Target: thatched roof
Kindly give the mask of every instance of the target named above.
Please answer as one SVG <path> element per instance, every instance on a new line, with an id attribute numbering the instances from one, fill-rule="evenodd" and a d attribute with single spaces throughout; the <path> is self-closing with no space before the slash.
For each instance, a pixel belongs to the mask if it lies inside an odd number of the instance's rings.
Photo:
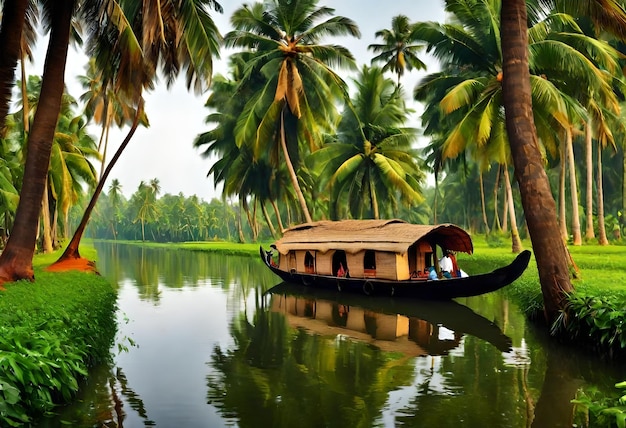
<path id="1" fill-rule="evenodd" d="M 274 244 L 277 250 L 282 254 L 286 254 L 291 250 L 313 250 L 324 253 L 330 250 L 343 250 L 349 253 L 356 253 L 362 250 L 372 250 L 405 253 L 411 245 L 419 240 L 424 239 L 432 245 L 437 245 L 449 250 L 465 252 L 471 254 L 473 250 L 473 245 L 469 234 L 457 226 L 450 224 L 428 225 L 418 225 L 395 219 L 396 220 L 360 220 L 322 221 L 303 224 L 287 229 L 284 233 L 283 237 Z"/>

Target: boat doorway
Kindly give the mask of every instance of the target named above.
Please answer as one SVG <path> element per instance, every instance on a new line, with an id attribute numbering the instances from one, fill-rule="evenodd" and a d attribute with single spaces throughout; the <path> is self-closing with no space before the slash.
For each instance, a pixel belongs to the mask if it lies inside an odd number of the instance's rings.
<path id="1" fill-rule="evenodd" d="M 307 251 L 305 255 L 304 263 L 305 265 L 305 271 L 306 273 L 310 273 L 312 274 L 316 272 L 315 265 L 315 257 L 310 253 L 312 252 Z"/>
<path id="2" fill-rule="evenodd" d="M 347 276 L 348 272 L 347 260 L 345 251 L 341 250 L 336 250 L 333 255 L 332 260 L 332 272 L 334 276 Z"/>

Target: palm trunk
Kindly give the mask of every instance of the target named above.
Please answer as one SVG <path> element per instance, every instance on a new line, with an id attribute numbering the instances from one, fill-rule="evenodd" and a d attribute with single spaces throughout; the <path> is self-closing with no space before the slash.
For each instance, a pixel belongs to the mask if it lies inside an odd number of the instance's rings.
<path id="1" fill-rule="evenodd" d="M 47 179 L 46 181 L 43 194 L 42 203 L 42 212 L 43 234 L 43 249 L 44 253 L 51 253 L 53 250 L 51 235 L 49 198 L 48 197 L 48 192 Z"/>
<path id="2" fill-rule="evenodd" d="M 139 120 L 143 114 L 143 99 L 140 98 L 132 125 L 127 135 L 114 155 L 104 172 L 95 189 L 91 199 L 71 240 L 66 249 L 59 259 L 54 263 L 57 264 L 64 260 L 68 260 L 74 258 L 80 258 L 79 245 L 91 214 L 101 193 L 107 178 L 115 164 L 130 141 L 136 130 L 139 124 Z"/>
<path id="3" fill-rule="evenodd" d="M 280 229 L 281 235 L 285 229 L 284 228 L 281 217 L 280 212 L 278 208 L 278 206 L 275 200 L 273 199 L 272 198 L 271 203 L 277 219 L 278 225 Z"/>
<path id="4" fill-rule="evenodd" d="M 544 302 L 544 314 L 549 323 L 556 318 L 566 302 L 566 295 L 573 290 L 569 274 L 566 249 L 558 230 L 556 206 L 545 170 L 538 142 L 533 116 L 528 58 L 527 14 L 525 0 L 506 0 L 501 4 L 501 32 L 503 59 L 503 76 L 502 87 L 507 131 L 515 167 L 515 175 L 519 185 L 523 207 L 537 264 Z"/>
<path id="5" fill-rule="evenodd" d="M 278 237 L 276 230 L 272 222 L 266 207 L 264 203 L 262 201 L 261 204 L 262 211 L 273 238 L 277 239 Z"/>
<path id="6" fill-rule="evenodd" d="M 522 251 L 522 245 L 519 237 L 519 233 L 516 220 L 514 201 L 512 193 L 512 188 L 510 182 L 510 178 L 508 170 L 508 165 L 503 165 L 504 169 L 504 174 L 507 196 L 509 216 L 510 216 L 511 230 L 512 248 L 512 252 L 516 254 Z"/>
<path id="7" fill-rule="evenodd" d="M 52 25 L 44 68 L 39 106 L 36 112 L 32 129 L 28 139 L 26 161 L 21 192 L 14 225 L 8 243 L 0 258 L 0 281 L 12 281 L 22 279 L 34 280 L 32 264 L 36 240 L 38 220 L 49 166 L 52 143 L 60 109 L 61 100 L 64 89 L 64 78 L 72 14 L 74 6 L 74 0 L 52 2 L 51 19 Z M 17 50 L 19 54 L 19 37 Z"/>
<path id="8" fill-rule="evenodd" d="M 499 215 L 498 206 L 498 193 L 500 177 L 500 170 L 501 166 L 498 164 L 498 170 L 495 181 L 493 193 L 494 203 L 494 224 L 493 228 L 497 230 L 498 232 L 502 232 L 502 228 Z"/>
<path id="9" fill-rule="evenodd" d="M 484 187 L 483 175 L 482 170 L 479 174 L 480 193 L 481 201 L 482 217 L 486 235 L 490 235 L 490 229 L 488 225 L 488 221 L 486 211 L 486 205 Z"/>
<path id="10" fill-rule="evenodd" d="M 598 241 L 599 245 L 608 245 L 608 241 L 606 233 L 604 218 L 603 187 L 602 160 L 602 146 L 600 142 L 598 142 L 597 147 L 597 206 L 598 228 L 599 229 L 598 236 Z"/>
<path id="11" fill-rule="evenodd" d="M 568 153 L 567 157 L 569 173 L 572 210 L 572 217 L 571 222 L 573 241 L 573 245 L 579 246 L 582 245 L 582 241 L 579 211 L 578 186 L 576 176 L 576 169 L 574 155 L 571 129 L 567 128 L 567 142 L 566 146 Z"/>
<path id="12" fill-rule="evenodd" d="M 304 216 L 307 223 L 311 223 L 312 221 L 304 196 L 298 182 L 298 179 L 294 168 L 289 155 L 288 150 L 286 143 L 284 124 L 284 115 L 285 109 L 284 107 L 281 113 L 281 126 L 280 131 L 281 145 L 285 159 L 286 164 L 288 169 L 293 186 L 296 193 Z"/>
<path id="13" fill-rule="evenodd" d="M 566 196 L 565 192 L 566 174 L 566 169 L 568 152 L 565 148 L 565 143 L 561 143 L 561 156 L 559 174 L 558 208 L 559 210 L 559 231 L 564 242 L 568 242 L 568 231 L 566 217 Z"/>
<path id="14" fill-rule="evenodd" d="M 372 208 L 374 219 L 380 219 L 376 192 L 372 182 L 370 182 L 370 193 Z"/>
<path id="15" fill-rule="evenodd" d="M 0 61 L 0 129 L 4 129 L 6 117 L 8 113 L 11 100 L 14 83 L 15 70 L 21 51 L 22 36 L 25 20 L 25 16 L 28 0 L 8 0 L 4 2 L 2 9 L 2 22 L 0 26 Z"/>
<path id="16" fill-rule="evenodd" d="M 592 141 L 591 119 L 587 123 L 585 130 L 585 150 L 586 180 L 586 233 L 585 235 L 587 239 L 591 239 L 595 238 L 593 219 L 593 154 Z M 626 168 L 624 172 L 626 175 Z"/>

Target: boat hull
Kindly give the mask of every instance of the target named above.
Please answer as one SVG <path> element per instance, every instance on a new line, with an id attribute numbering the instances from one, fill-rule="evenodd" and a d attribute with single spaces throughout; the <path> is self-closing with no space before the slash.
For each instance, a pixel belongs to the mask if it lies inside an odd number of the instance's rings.
<path id="1" fill-rule="evenodd" d="M 304 273 L 293 271 L 289 272 L 282 270 L 271 264 L 271 255 L 260 246 L 260 256 L 267 267 L 285 282 L 300 284 L 308 287 L 334 289 L 343 292 L 353 292 L 368 295 L 380 295 L 438 300 L 447 300 L 455 298 L 476 296 L 498 290 L 518 279 L 527 267 L 532 253 L 527 250 L 520 253 L 511 264 L 497 269 L 491 272 L 462 278 L 456 278 L 437 280 L 429 280 L 425 279 L 396 281 L 372 278 L 339 277 L 333 276 Z"/>

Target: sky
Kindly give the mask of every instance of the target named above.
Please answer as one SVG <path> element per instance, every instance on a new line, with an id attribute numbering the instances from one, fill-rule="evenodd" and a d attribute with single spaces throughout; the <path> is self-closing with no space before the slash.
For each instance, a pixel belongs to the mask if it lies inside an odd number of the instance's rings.
<path id="1" fill-rule="evenodd" d="M 158 178 L 161 186 L 161 195 L 182 193 L 186 196 L 196 195 L 206 201 L 221 197 L 221 188 L 215 189 L 213 176 L 206 176 L 214 161 L 200 156 L 201 150 L 193 148 L 193 142 L 197 135 L 210 129 L 204 120 L 210 111 L 203 106 L 209 93 L 197 96 L 187 91 L 183 75 L 168 91 L 164 81 L 157 83 L 156 88 L 145 96 L 145 109 L 150 122 L 150 128 L 139 127 L 131 141 L 114 167 L 104 188 L 107 192 L 112 179 L 116 178 L 121 182 L 123 192 L 127 197 L 137 190 L 140 182 Z M 335 15 L 348 17 L 358 24 L 362 38 L 334 38 L 328 42 L 342 45 L 349 49 L 355 57 L 359 68 L 365 64 L 369 65 L 373 54 L 366 48 L 369 44 L 383 42 L 375 37 L 376 31 L 391 28 L 392 17 L 402 14 L 407 16 L 411 22 L 424 21 L 444 22 L 443 0 L 390 0 L 386 1 L 362 0 L 320 0 L 318 5 L 335 8 Z M 77 99 L 84 91 L 75 77 L 85 73 L 86 56 L 70 47 L 65 78 L 69 93 Z M 230 19 L 232 12 L 244 4 L 240 1 L 218 0 L 224 10 L 223 14 L 212 12 L 212 16 L 222 36 L 231 30 Z M 401 82 L 409 99 L 416 84 L 425 74 L 437 71 L 437 62 L 424 56 L 422 60 L 428 64 L 428 71 L 413 71 L 402 78 Z M 35 51 L 35 64 L 27 65 L 29 74 L 42 74 L 47 40 L 42 38 Z M 109 160 L 124 138 L 128 129 L 111 128 L 107 156 Z M 214 74 L 221 73 L 227 75 L 227 52 L 222 51 L 220 60 L 214 60 Z M 96 125 L 90 127 L 90 131 L 97 142 L 100 130 Z M 406 126 L 419 127 L 418 116 L 413 114 L 414 121 Z M 346 80 L 350 79 L 344 70 L 336 70 Z"/>

